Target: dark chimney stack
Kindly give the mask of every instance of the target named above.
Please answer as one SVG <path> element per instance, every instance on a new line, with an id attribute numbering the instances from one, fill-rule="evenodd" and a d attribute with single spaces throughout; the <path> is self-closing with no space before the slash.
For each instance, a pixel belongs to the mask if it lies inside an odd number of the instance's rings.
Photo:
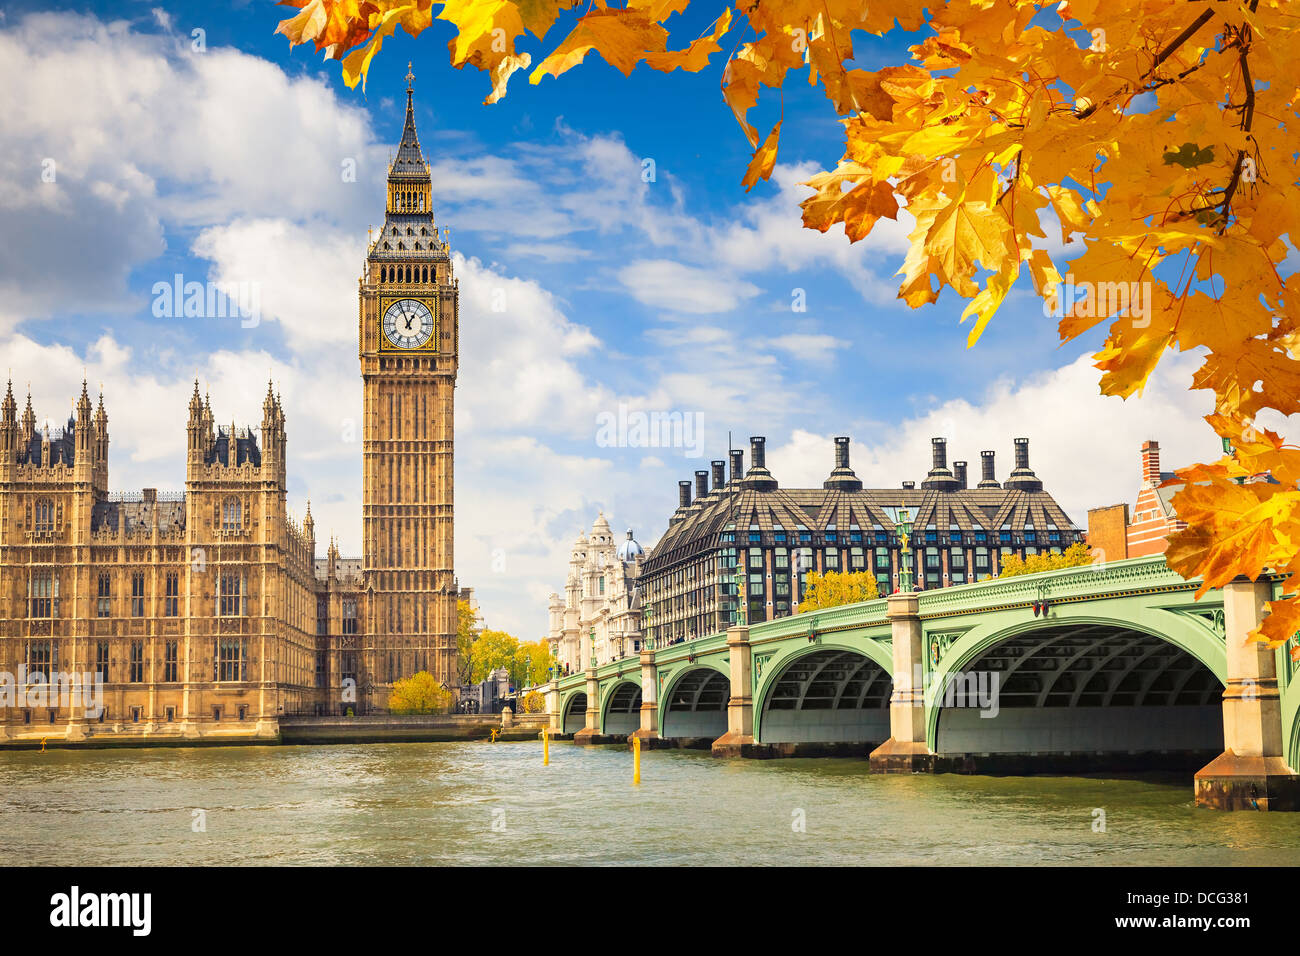
<path id="1" fill-rule="evenodd" d="M 835 467 L 838 469 L 846 469 L 850 468 L 850 461 L 849 452 L 850 438 L 846 436 L 834 438 L 835 446 Z"/>
<path id="2" fill-rule="evenodd" d="M 922 484 L 922 488 L 929 490 L 956 491 L 959 486 L 959 481 L 947 467 L 946 438 L 936 437 L 932 439 L 932 467 Z"/>
<path id="3" fill-rule="evenodd" d="M 777 483 L 765 465 L 765 438 L 761 436 L 751 436 L 751 462 L 750 467 L 744 478 L 745 487 L 759 490 L 771 490 L 777 488 Z"/>
<path id="4" fill-rule="evenodd" d="M 704 470 L 697 470 L 695 473 L 695 496 L 697 500 L 704 498 L 708 493 L 709 472 Z"/>
<path id="5" fill-rule="evenodd" d="M 846 436 L 835 437 L 835 466 L 828 479 L 822 484 L 825 489 L 848 491 L 858 491 L 862 490 L 862 484 L 850 467 L 850 438 Z"/>
<path id="6" fill-rule="evenodd" d="M 711 462 L 712 474 L 712 487 L 715 491 L 721 489 L 725 483 L 725 478 L 726 460 L 714 460 Z"/>
<path id="7" fill-rule="evenodd" d="M 965 461 L 956 461 L 953 466 L 955 476 L 959 484 L 961 490 L 966 490 L 968 486 L 968 463 Z"/>
<path id="8" fill-rule="evenodd" d="M 947 470 L 946 449 L 946 439 L 937 437 L 932 439 L 932 471 Z"/>
<path id="9" fill-rule="evenodd" d="M 992 450 L 982 450 L 981 455 L 982 478 L 978 486 L 980 488 L 998 488 L 1000 486 L 995 476 L 995 452 Z"/>
<path id="10" fill-rule="evenodd" d="M 691 503 L 691 481 L 679 481 L 679 508 L 687 508 Z"/>
<path id="11" fill-rule="evenodd" d="M 1005 488 L 1026 491 L 1038 491 L 1042 489 L 1042 483 L 1030 468 L 1029 463 L 1029 439 L 1024 437 L 1014 439 L 1015 468 L 1004 484 Z"/>
<path id="12" fill-rule="evenodd" d="M 737 482 L 743 478 L 743 451 L 739 449 L 729 450 L 730 464 L 730 481 Z"/>
<path id="13" fill-rule="evenodd" d="M 904 481 L 902 484 L 902 488 L 905 490 L 913 490 L 915 487 L 915 481 Z"/>

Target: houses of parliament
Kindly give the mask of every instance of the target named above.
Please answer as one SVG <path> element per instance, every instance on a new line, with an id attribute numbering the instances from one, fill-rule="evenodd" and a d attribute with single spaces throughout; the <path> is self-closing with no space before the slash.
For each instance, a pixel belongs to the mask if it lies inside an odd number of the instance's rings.
<path id="1" fill-rule="evenodd" d="M 332 541 L 321 558 L 310 504 L 300 524 L 286 509 L 287 425 L 279 396 L 269 384 L 259 428 L 221 423 L 196 383 L 189 401 L 184 492 L 112 493 L 109 489 L 109 417 L 102 392 L 94 405 L 84 382 L 73 412 L 61 432 L 39 429 L 29 394 L 21 415 L 10 383 L 0 408 L 0 692 L 13 705 L 0 708 L 0 740 L 103 737 L 274 738 L 284 715 L 384 712 L 393 681 L 425 669 L 448 686 L 456 681 L 457 586 L 453 568 L 453 396 L 458 364 L 458 293 L 447 242 L 439 239 L 432 211 L 431 176 L 416 136 L 409 72 L 406 113 L 400 146 L 388 170 L 385 226 L 371 240 L 359 281 L 358 344 L 363 390 L 363 557 L 342 558 Z M 60 690 L 67 674 L 97 685 L 94 708 Z"/>

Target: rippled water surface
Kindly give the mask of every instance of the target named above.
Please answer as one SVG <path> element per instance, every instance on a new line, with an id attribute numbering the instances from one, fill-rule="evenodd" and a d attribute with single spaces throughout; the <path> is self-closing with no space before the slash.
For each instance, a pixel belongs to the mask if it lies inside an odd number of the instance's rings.
<path id="1" fill-rule="evenodd" d="M 468 743 L 26 752 L 0 754 L 0 842 L 10 863 L 59 865 L 134 864 L 490 864 L 494 863 L 701 864 L 983 864 L 1208 865 L 1300 863 L 1300 814 L 1220 813 L 1193 807 L 1190 776 L 1121 778 L 910 776 L 869 775 L 865 759 L 719 760 L 698 752 L 654 751 L 643 754 L 642 783 L 632 785 L 632 755 L 624 748 L 552 744 L 550 767 L 543 767 L 540 742 L 500 744 Z M 205 810 L 206 832 L 193 832 L 194 809 Z M 1093 832 L 1095 808 L 1105 810 L 1106 832 Z"/>

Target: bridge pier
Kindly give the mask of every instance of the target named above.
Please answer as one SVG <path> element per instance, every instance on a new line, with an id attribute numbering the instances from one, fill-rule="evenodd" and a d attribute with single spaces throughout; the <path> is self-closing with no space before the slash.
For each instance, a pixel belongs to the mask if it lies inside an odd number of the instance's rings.
<path id="1" fill-rule="evenodd" d="M 1285 762 L 1275 650 L 1247 638 L 1263 619 L 1264 604 L 1271 598 L 1271 584 L 1240 578 L 1224 586 L 1224 616 L 1227 659 L 1227 681 L 1223 696 L 1224 752 L 1195 775 L 1195 802 L 1199 806 L 1217 809 L 1300 810 L 1300 777 Z"/>
<path id="2" fill-rule="evenodd" d="M 918 595 L 913 591 L 891 594 L 887 599 L 886 616 L 891 624 L 893 663 L 893 688 L 890 699 L 890 738 L 870 754 L 869 765 L 873 772 L 891 773 L 930 772 L 935 769 L 936 755 L 927 746 L 924 690 L 920 683 L 923 670 L 923 644 Z"/>
<path id="3" fill-rule="evenodd" d="M 658 726 L 657 690 L 658 683 L 654 649 L 643 649 L 640 654 L 641 674 L 641 694 L 642 698 L 639 729 L 633 732 L 631 737 L 641 739 L 643 743 L 659 739 Z"/>
<path id="4" fill-rule="evenodd" d="M 741 756 L 744 748 L 753 746 L 752 652 L 748 626 L 736 625 L 727 629 L 727 642 L 730 676 L 730 694 L 727 706 L 728 731 L 712 743 L 711 751 L 714 756 Z"/>
<path id="5" fill-rule="evenodd" d="M 598 742 L 592 738 L 599 738 L 601 734 L 599 723 L 600 707 L 599 685 L 596 668 L 592 667 L 585 670 L 586 686 L 586 699 L 587 703 L 584 728 L 576 733 L 573 738 L 575 743 L 584 744 Z"/>
<path id="6" fill-rule="evenodd" d="M 560 698 L 558 678 L 553 678 L 546 687 L 544 695 L 549 719 L 548 728 L 552 735 L 563 730 L 562 721 L 564 716 L 560 711 Z"/>

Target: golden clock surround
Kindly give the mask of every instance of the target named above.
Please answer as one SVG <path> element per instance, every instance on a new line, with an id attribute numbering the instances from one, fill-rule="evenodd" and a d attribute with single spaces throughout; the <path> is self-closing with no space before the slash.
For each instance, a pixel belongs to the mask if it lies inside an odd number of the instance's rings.
<path id="1" fill-rule="evenodd" d="M 376 321 L 378 351 L 387 353 L 402 354 L 438 352 L 438 344 L 441 331 L 440 296 L 406 293 L 380 295 Z M 409 348 L 404 348 L 391 343 L 384 331 L 383 325 L 384 317 L 392 304 L 404 300 L 418 301 L 428 309 L 433 319 L 433 331 L 425 345 Z"/>

